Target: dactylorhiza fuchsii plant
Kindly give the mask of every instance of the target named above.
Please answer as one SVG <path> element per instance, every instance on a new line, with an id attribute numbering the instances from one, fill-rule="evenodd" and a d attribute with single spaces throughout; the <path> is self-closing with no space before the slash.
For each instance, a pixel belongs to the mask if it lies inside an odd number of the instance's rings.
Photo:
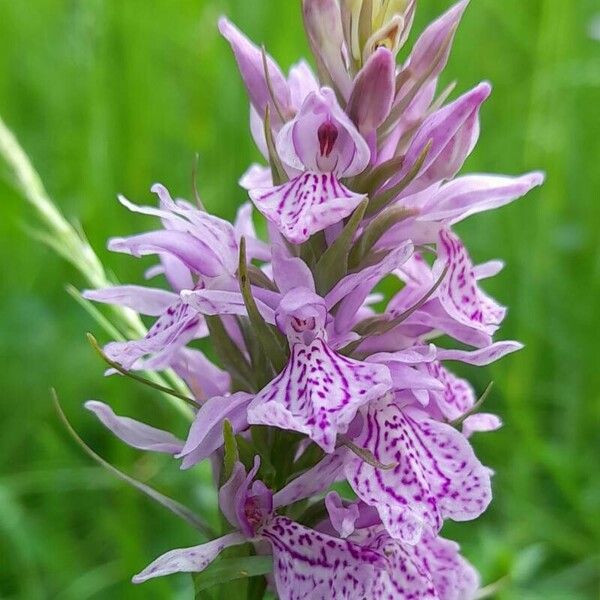
<path id="1" fill-rule="evenodd" d="M 143 338 L 110 342 L 102 351 L 115 371 L 177 374 L 194 417 L 186 439 L 117 414 L 106 404 L 90 400 L 85 406 L 120 439 L 137 449 L 170 454 L 187 470 L 208 459 L 213 469 L 223 524 L 222 536 L 194 547 L 167 551 L 133 578 L 134 583 L 178 572 L 201 573 L 219 564 L 244 566 L 235 576 L 258 575 L 262 584 L 248 588 L 248 597 L 262 598 L 267 587 L 281 599 L 415 599 L 466 600 L 477 597 L 480 578 L 453 542 L 438 536 L 445 520 L 464 521 L 479 517 L 491 502 L 491 471 L 476 458 L 468 437 L 501 427 L 498 416 L 481 412 L 472 386 L 449 371 L 448 361 L 484 366 L 522 347 L 518 342 L 492 340 L 507 311 L 481 289 L 480 282 L 503 269 L 499 260 L 475 265 L 453 227 L 468 216 L 508 204 L 544 181 L 540 172 L 517 177 L 478 174 L 456 177 L 479 137 L 479 110 L 492 89 L 484 82 L 450 102 L 451 88 L 438 91 L 438 78 L 447 63 L 453 38 L 468 1 L 462 0 L 424 30 L 410 52 L 404 50 L 417 0 L 303 0 L 304 23 L 318 71 L 301 61 L 286 76 L 272 58 L 223 17 L 218 27 L 232 49 L 250 100 L 250 129 L 265 162 L 251 166 L 239 181 L 249 197 L 232 225 L 183 200 L 173 199 L 165 187 L 154 185 L 158 206 L 142 207 L 120 198 L 127 209 L 157 218 L 157 230 L 108 242 L 111 250 L 136 256 L 156 255 L 158 261 L 146 278 L 163 277 L 170 289 L 126 285 L 86 291 L 85 298 L 157 318 Z M 256 235 L 253 209 L 267 220 L 266 240 Z M 209 337 L 218 366 L 194 346 Z M 399 290 L 387 303 L 378 290 L 383 279 Z"/>

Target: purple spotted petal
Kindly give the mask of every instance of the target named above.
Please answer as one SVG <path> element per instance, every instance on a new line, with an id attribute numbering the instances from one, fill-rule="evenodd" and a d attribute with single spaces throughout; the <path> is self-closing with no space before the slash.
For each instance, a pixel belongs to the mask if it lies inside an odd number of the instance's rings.
<path id="1" fill-rule="evenodd" d="M 438 600 L 473 600 L 479 587 L 479 575 L 475 570 L 459 553 L 460 548 L 455 542 L 426 533 L 423 537 L 421 543 L 413 548 L 414 559 L 422 564 L 431 574 Z"/>
<path id="2" fill-rule="evenodd" d="M 304 172 L 283 185 L 267 189 L 254 189 L 249 192 L 250 196 L 258 210 L 270 221 L 275 224 L 280 232 L 291 242 L 295 244 L 303 243 L 312 235 L 342 220 L 351 213 L 366 196 L 354 193 L 341 184 L 333 173 Z"/>
<path id="3" fill-rule="evenodd" d="M 501 428 L 503 424 L 501 419 L 497 415 L 486 413 L 479 413 L 477 414 L 471 415 L 464 420 L 462 430 L 463 435 L 468 438 L 474 433 L 479 432 L 490 432 L 495 431 Z"/>
<path id="4" fill-rule="evenodd" d="M 400 599 L 423 600 L 442 600 L 442 597 L 437 594 L 432 575 L 426 565 L 414 555 L 413 549 L 393 539 L 385 532 L 379 532 L 369 542 L 369 546 L 385 555 L 388 561 L 387 568 L 378 571 L 366 598 L 377 600 Z"/>
<path id="5" fill-rule="evenodd" d="M 96 401 L 87 401 L 84 406 L 89 410 L 117 437 L 129 445 L 137 449 L 174 454 L 178 453 L 183 448 L 183 442 L 170 433 L 150 426 L 127 417 L 122 417 L 115 414 L 109 405 Z"/>
<path id="6" fill-rule="evenodd" d="M 491 500 L 490 474 L 477 459 L 464 436 L 448 425 L 434 421 L 416 409 L 401 409 L 389 395 L 370 404 L 363 432 L 356 443 L 372 452 L 382 464 L 396 464 L 391 470 L 378 469 L 353 456 L 349 459 L 346 469 L 348 481 L 360 498 L 369 505 L 376 507 L 386 528 L 392 537 L 411 544 L 418 543 L 425 526 L 439 532 L 444 518 L 462 521 L 475 518 L 483 512 Z"/>
<path id="7" fill-rule="evenodd" d="M 311 600 L 335 598 L 337 600 L 363 600 L 367 597 L 371 582 L 376 573 L 385 563 L 385 557 L 378 552 L 351 542 L 332 537 L 307 528 L 284 517 L 275 517 L 261 532 L 263 538 L 269 541 L 273 549 L 274 565 L 274 576 L 278 597 L 282 600 Z"/>
<path id="8" fill-rule="evenodd" d="M 346 432 L 359 407 L 384 393 L 391 384 L 388 369 L 384 366 L 360 362 L 338 355 L 329 348 L 323 339 L 317 337 L 308 346 L 300 342 L 293 345 L 289 362 L 282 373 L 257 394 L 248 411 L 248 423 L 268 425 L 299 432 L 307 435 L 329 453 L 334 451 L 337 434 Z"/>
<path id="9" fill-rule="evenodd" d="M 233 429 L 236 434 L 248 427 L 247 415 L 247 409 L 252 397 L 244 392 L 239 392 L 230 396 L 214 397 L 203 404 L 196 415 L 185 444 L 179 456 L 183 457 L 182 468 L 187 469 L 207 458 L 223 445 L 223 423 L 226 418 L 231 422 Z"/>
<path id="10" fill-rule="evenodd" d="M 448 264 L 449 269 L 438 291 L 438 298 L 443 307 L 451 317 L 460 323 L 481 331 L 492 337 L 505 317 L 506 309 L 498 304 L 478 287 L 470 258 L 460 239 L 448 230 L 442 230 L 440 234 L 438 252 L 438 259 L 434 268 L 434 272 L 439 272 Z"/>
<path id="11" fill-rule="evenodd" d="M 161 370 L 168 367 L 176 352 L 192 340 L 200 337 L 204 337 L 207 333 L 203 317 L 186 304 L 180 301 L 175 301 L 157 320 L 143 339 L 125 342 L 114 342 L 107 345 L 104 350 L 108 357 L 126 369 L 137 368 L 136 362 L 148 355 L 153 355 L 153 370 Z"/>
<path id="12" fill-rule="evenodd" d="M 443 417 L 450 421 L 457 419 L 462 416 L 474 406 L 476 399 L 474 391 L 469 382 L 458 377 L 442 366 L 438 360 L 430 363 L 424 364 L 421 368 L 425 370 L 430 376 L 438 381 L 442 387 L 441 391 L 438 390 L 431 392 L 437 406 Z"/>
<path id="13" fill-rule="evenodd" d="M 157 559 L 132 579 L 133 583 L 142 583 L 152 578 L 182 572 L 199 572 L 203 570 L 226 548 L 244 543 L 246 539 L 241 533 L 235 532 L 198 546 L 181 549 L 171 550 Z"/>

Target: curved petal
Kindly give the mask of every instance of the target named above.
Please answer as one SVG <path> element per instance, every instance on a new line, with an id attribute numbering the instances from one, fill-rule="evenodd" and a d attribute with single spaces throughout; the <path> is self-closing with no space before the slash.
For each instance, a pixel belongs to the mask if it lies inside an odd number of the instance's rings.
<path id="1" fill-rule="evenodd" d="M 457 419 L 462 416 L 474 406 L 476 399 L 474 391 L 469 382 L 456 376 L 448 370 L 444 368 L 439 361 L 435 361 L 422 366 L 427 373 L 441 384 L 442 390 L 433 391 L 431 394 L 435 400 L 438 408 L 441 413 L 446 419 L 451 421 Z"/>
<path id="2" fill-rule="evenodd" d="M 89 410 L 117 437 L 127 444 L 137 449 L 174 454 L 178 453 L 183 447 L 183 442 L 169 432 L 158 429 L 130 418 L 116 415 L 110 406 L 97 401 L 87 401 L 84 406 Z"/>
<path id="3" fill-rule="evenodd" d="M 356 194 L 341 184 L 333 173 L 305 172 L 282 185 L 267 189 L 251 189 L 249 194 L 257 209 L 270 221 L 276 225 L 281 234 L 294 244 L 300 244 L 308 240 L 310 236 L 348 217 L 366 196 L 362 194 Z"/>
<path id="4" fill-rule="evenodd" d="M 290 94 L 287 82 L 280 68 L 270 56 L 266 55 L 267 68 L 270 82 L 270 87 L 265 72 L 262 51 L 254 44 L 234 25 L 224 17 L 221 17 L 218 24 L 220 32 L 230 44 L 252 104 L 260 116 L 264 116 L 267 105 L 270 105 L 272 119 L 280 124 L 278 113 L 274 105 L 269 86 L 273 92 L 280 109 L 288 111 L 290 103 Z"/>
<path id="5" fill-rule="evenodd" d="M 368 144 L 347 115 L 340 107 L 332 90 L 323 87 L 319 92 L 309 94 L 296 117 L 282 128 L 277 138 L 277 151 L 283 162 L 287 165 L 299 171 L 333 172 L 339 177 L 349 177 L 360 174 L 368 165 L 371 155 Z"/>
<path id="6" fill-rule="evenodd" d="M 542 185 L 545 176 L 539 172 L 534 172 L 518 177 L 511 177 L 491 175 L 471 175 L 459 178 L 444 185 L 429 201 L 422 209 L 419 219 L 445 221 L 450 224 L 454 224 L 474 214 L 481 212 L 498 208 L 523 196 L 535 187 Z"/>
<path id="7" fill-rule="evenodd" d="M 385 563 L 385 557 L 376 551 L 348 541 L 329 536 L 303 526 L 284 517 L 275 517 L 261 532 L 262 537 L 269 541 L 273 549 L 275 586 L 280 600 L 315 600 L 319 598 L 334 598 L 338 600 L 362 600 L 368 596 L 367 592 L 376 573 Z"/>
<path id="8" fill-rule="evenodd" d="M 391 382 L 389 372 L 385 366 L 359 362 L 339 355 L 332 351 L 321 338 L 317 338 L 309 345 L 298 343 L 293 345 L 289 363 L 281 374 L 256 395 L 248 411 L 248 423 L 268 425 L 299 432 L 307 435 L 329 453 L 334 452 L 337 434 L 346 432 L 359 407 L 388 391 Z"/>
<path id="9" fill-rule="evenodd" d="M 176 352 L 193 339 L 200 337 L 205 333 L 202 329 L 204 324 L 203 317 L 181 301 L 177 301 L 172 305 L 157 319 L 144 338 L 126 342 L 113 342 L 105 346 L 104 351 L 109 358 L 118 363 L 125 369 L 142 368 L 136 363 L 146 355 L 153 355 L 152 370 L 161 370 L 169 366 Z"/>
<path id="10" fill-rule="evenodd" d="M 142 315 L 157 316 L 161 315 L 165 310 L 177 300 L 177 295 L 172 292 L 164 290 L 133 285 L 126 285 L 110 287 L 98 290 L 86 290 L 81 294 L 84 298 L 92 301 L 128 307 Z"/>
<path id="11" fill-rule="evenodd" d="M 342 478 L 344 451 L 336 451 L 335 453 L 327 455 L 316 465 L 293 480 L 280 490 L 274 494 L 273 503 L 275 508 L 287 506 L 304 499 L 309 498 L 326 490 L 334 483 L 338 481 Z"/>
<path id="12" fill-rule="evenodd" d="M 182 572 L 199 572 L 203 570 L 226 548 L 247 542 L 245 538 L 240 532 L 234 532 L 204 544 L 194 547 L 171 550 L 157 559 L 132 579 L 133 583 L 142 583 L 152 578 Z"/>
<path id="13" fill-rule="evenodd" d="M 178 456 L 183 458 L 182 468 L 187 469 L 207 458 L 223 445 L 223 423 L 226 418 L 231 422 L 234 433 L 238 433 L 248 427 L 247 415 L 247 408 L 252 398 L 249 394 L 239 392 L 230 396 L 214 397 L 203 404 L 197 413 L 188 435 L 185 445 Z"/>
<path id="14" fill-rule="evenodd" d="M 476 366 L 485 366 L 502 358 L 507 355 L 520 350 L 524 347 L 521 343 L 514 341 L 501 341 L 493 344 L 484 348 L 473 351 L 466 351 L 462 350 L 438 348 L 436 353 L 438 360 L 453 360 Z"/>
<path id="15" fill-rule="evenodd" d="M 502 420 L 497 415 L 486 413 L 480 413 L 471 415 L 464 420 L 462 430 L 463 435 L 468 438 L 475 432 L 490 432 L 495 431 L 501 428 L 503 424 Z"/>
<path id="16" fill-rule="evenodd" d="M 506 309 L 498 304 L 478 287 L 471 261 L 466 249 L 459 238 L 448 230 L 442 230 L 439 237 L 438 258 L 433 268 L 434 274 L 441 272 L 447 265 L 449 269 L 438 290 L 438 299 L 448 315 L 460 323 L 481 331 L 492 337 L 505 317 Z"/>
<path id="17" fill-rule="evenodd" d="M 397 465 L 391 470 L 378 469 L 352 456 L 346 466 L 347 479 L 357 495 L 366 503 L 377 508 L 383 523 L 391 536 L 410 544 L 418 543 L 426 526 L 438 532 L 445 518 L 461 521 L 475 518 L 483 512 L 491 500 L 490 473 L 477 459 L 464 436 L 448 425 L 434 421 L 416 409 L 402 409 L 388 396 L 370 404 L 363 432 L 356 443 L 372 452 L 379 462 Z"/>
<path id="18" fill-rule="evenodd" d="M 357 504 L 350 504 L 346 507 L 341 498 L 337 492 L 329 492 L 325 498 L 325 503 L 331 524 L 338 533 L 341 538 L 348 538 L 355 531 L 355 524 L 359 517 L 360 512 Z"/>

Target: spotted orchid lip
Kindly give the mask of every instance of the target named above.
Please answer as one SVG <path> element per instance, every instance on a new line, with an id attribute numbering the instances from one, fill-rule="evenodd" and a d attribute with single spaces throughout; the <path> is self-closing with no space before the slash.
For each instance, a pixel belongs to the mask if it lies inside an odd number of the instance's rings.
<path id="1" fill-rule="evenodd" d="M 448 103 L 444 94 L 434 100 L 440 73 L 447 63 L 454 35 L 469 0 L 462 0 L 426 28 L 401 66 L 395 60 L 412 24 L 415 0 L 302 0 L 303 16 L 320 77 L 303 61 L 285 74 L 273 59 L 224 17 L 218 27 L 231 47 L 250 100 L 252 134 L 269 167 L 253 165 L 240 182 L 250 195 L 232 224 L 172 195 L 161 185 L 153 185 L 159 207 L 137 206 L 121 196 L 119 201 L 131 211 L 155 218 L 160 223 L 154 231 L 110 240 L 109 249 L 136 257 L 156 257 L 147 277 L 163 276 L 169 289 L 124 285 L 86 292 L 86 299 L 114 305 L 155 320 L 146 332 L 135 324 L 138 339 L 110 342 L 103 351 L 109 365 L 120 373 L 146 369 L 165 386 L 134 374 L 135 379 L 189 402 L 194 418 L 185 438 L 116 413 L 105 404 L 90 400 L 85 406 L 122 441 L 137 449 L 171 455 L 187 470 L 210 459 L 218 486 L 218 506 L 232 532 L 201 545 L 169 551 L 133 578 L 136 583 L 171 573 L 203 571 L 226 549 L 252 543 L 255 553 L 244 550 L 238 558 L 255 560 L 282 600 L 382 600 L 401 596 L 418 600 L 473 599 L 480 584 L 476 572 L 459 554 L 459 546 L 438 536 L 445 520 L 464 521 L 479 517 L 491 501 L 491 471 L 478 460 L 468 440 L 472 434 L 497 430 L 503 423 L 496 415 L 478 411 L 487 393 L 477 401 L 474 386 L 449 370 L 450 361 L 483 367 L 523 347 L 516 341 L 492 341 L 507 311 L 484 291 L 486 280 L 500 272 L 504 263 L 494 260 L 477 265 L 452 227 L 467 217 L 508 204 L 544 181 L 537 171 L 517 177 L 489 175 L 456 176 L 475 147 L 480 131 L 479 114 L 492 89 L 485 81 Z M 141 484 L 139 488 L 203 531 L 202 519 L 184 507 Z M 253 219 L 254 208 L 267 220 L 266 235 L 258 236 Z M 206 337 L 214 346 L 206 355 L 194 346 Z M 395 291 L 387 302 L 383 289 Z"/>

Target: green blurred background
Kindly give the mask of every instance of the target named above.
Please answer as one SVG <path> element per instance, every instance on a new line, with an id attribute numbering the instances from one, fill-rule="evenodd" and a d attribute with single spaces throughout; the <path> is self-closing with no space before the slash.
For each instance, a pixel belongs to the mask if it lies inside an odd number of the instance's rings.
<path id="1" fill-rule="evenodd" d="M 598 246 L 600 219 L 600 43 L 589 34 L 600 7 L 596 0 L 473 0 L 461 26 L 444 82 L 457 78 L 460 92 L 486 77 L 496 87 L 482 114 L 482 138 L 467 170 L 516 174 L 534 168 L 544 168 L 549 177 L 544 189 L 497 213 L 479 216 L 459 227 L 477 260 L 504 257 L 508 268 L 486 288 L 511 309 L 501 337 L 525 341 L 526 350 L 489 369 L 469 373 L 480 392 L 492 378 L 497 383 L 487 407 L 505 418 L 504 430 L 474 439 L 480 457 L 496 470 L 494 507 L 477 522 L 447 527 L 489 583 L 505 577 L 496 599 L 597 599 L 600 545 L 599 424 L 600 361 L 598 355 L 600 260 Z M 205 204 L 220 216 L 231 217 L 244 196 L 235 183 L 250 161 L 259 158 L 248 133 L 248 105 L 228 48 L 216 33 L 215 19 L 225 12 L 256 40 L 264 43 L 285 68 L 308 50 L 300 26 L 298 0 L 0 0 L 0 114 L 17 134 L 41 174 L 49 192 L 67 216 L 79 220 L 106 264 L 124 281 L 141 282 L 143 263 L 105 252 L 105 238 L 150 228 L 152 220 L 130 214 L 115 201 L 117 191 L 140 203 L 150 202 L 149 185 L 158 180 L 179 195 L 190 196 L 194 153 L 200 152 L 200 187 Z M 185 424 L 156 396 L 130 382 L 102 377 L 103 367 L 85 342 L 85 331 L 101 331 L 63 289 L 66 283 L 82 285 L 81 276 L 23 231 L 34 215 L 12 188 L 3 165 L 0 169 L 0 358 L 0 595 L 1 599 L 190 598 L 189 578 L 183 575 L 133 588 L 127 579 L 158 554 L 170 548 L 198 543 L 194 532 L 96 467 L 74 445 L 54 416 L 47 389 L 55 385 L 73 422 L 87 442 L 113 463 L 200 510 L 215 514 L 213 497 L 196 473 L 180 473 L 171 461 L 131 450 L 115 440 L 80 407 L 88 397 L 110 401 L 119 412 L 169 426 L 183 436 Z M 448 0 L 421 0 L 415 31 L 449 6 Z"/>

